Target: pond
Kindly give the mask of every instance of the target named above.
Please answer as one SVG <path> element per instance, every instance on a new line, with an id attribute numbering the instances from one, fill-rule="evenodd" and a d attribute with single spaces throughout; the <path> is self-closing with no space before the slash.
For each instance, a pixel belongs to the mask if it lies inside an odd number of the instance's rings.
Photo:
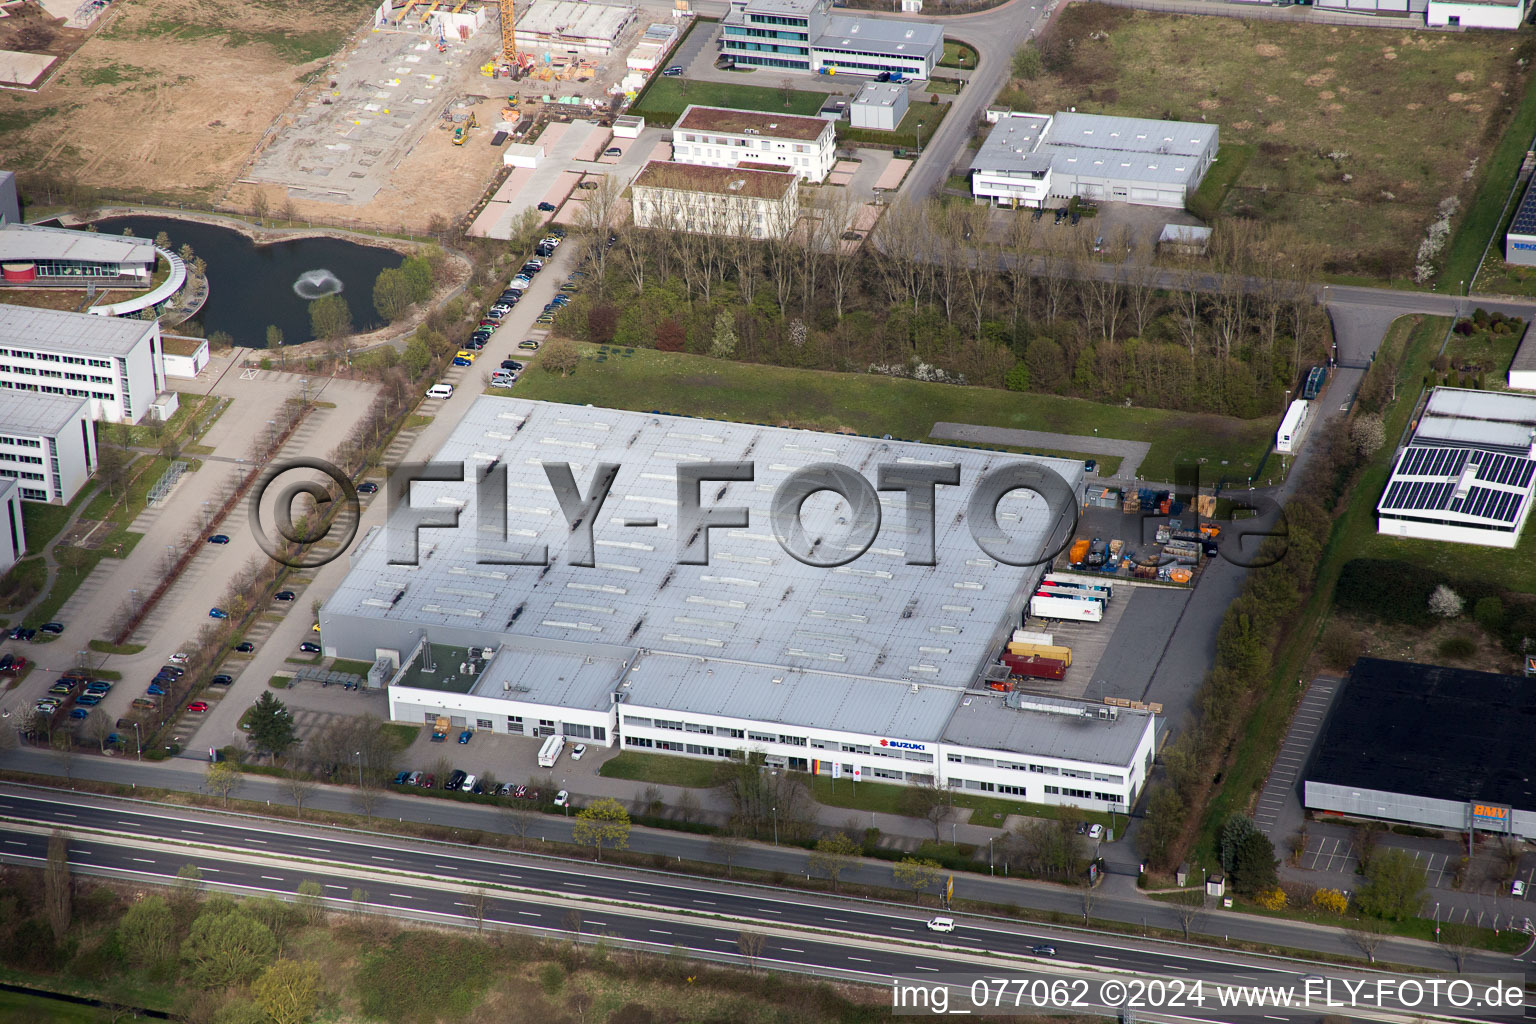
<path id="1" fill-rule="evenodd" d="M 373 284 L 380 270 L 401 265 L 402 255 L 392 249 L 329 237 L 313 237 L 259 245 L 237 230 L 171 217 L 127 216 L 102 219 L 95 224 L 102 233 L 119 233 L 129 227 L 137 237 L 153 238 L 162 230 L 169 236 L 173 252 L 186 243 L 206 262 L 210 284 L 209 300 L 196 317 L 209 335 L 221 330 L 232 336 L 236 345 L 265 348 L 268 325 L 278 326 L 287 345 L 313 340 L 308 308 L 309 300 L 337 292 L 348 302 L 355 330 L 363 331 L 381 324 L 372 302 Z"/>

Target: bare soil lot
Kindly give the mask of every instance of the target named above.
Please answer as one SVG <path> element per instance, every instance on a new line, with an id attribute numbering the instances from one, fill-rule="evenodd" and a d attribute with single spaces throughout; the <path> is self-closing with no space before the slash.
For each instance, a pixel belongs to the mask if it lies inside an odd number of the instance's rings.
<path id="1" fill-rule="evenodd" d="M 304 83 L 365 19 L 367 4 L 358 0 L 318 0 L 301 6 L 284 0 L 152 0 L 123 0 L 38 94 L 13 93 L 0 102 L 0 151 L 8 154 L 7 165 L 35 180 L 41 174 L 56 182 L 68 180 L 114 192 L 169 200 L 212 201 L 235 176 L 264 132 Z M 75 33 L 58 29 L 60 39 Z"/>
<path id="2" fill-rule="evenodd" d="M 1451 33 L 1166 15 L 1093 4 L 1064 7 L 1041 43 L 1045 71 L 1033 80 L 1017 80 L 1001 99 L 1009 106 L 1049 113 L 1064 110 L 1219 123 L 1223 159 L 1247 161 L 1217 213 L 1289 221 L 1330 248 L 1332 273 L 1395 278 L 1411 274 L 1419 245 L 1444 202 L 1453 196 L 1464 213 L 1483 175 L 1484 166 L 1524 90 L 1536 44 L 1504 33 Z"/>

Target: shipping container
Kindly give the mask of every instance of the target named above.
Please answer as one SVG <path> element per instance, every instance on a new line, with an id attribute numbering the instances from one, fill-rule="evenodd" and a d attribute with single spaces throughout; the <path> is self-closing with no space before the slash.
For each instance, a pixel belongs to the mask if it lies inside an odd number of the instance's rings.
<path id="1" fill-rule="evenodd" d="M 1024 677 L 1057 680 L 1063 679 L 1067 665 L 1058 660 L 1038 657 L 1019 657 L 1011 655 L 1004 655 L 1002 661 L 1012 675 Z"/>
<path id="2" fill-rule="evenodd" d="M 1008 654 L 1021 657 L 1027 657 L 1032 656 L 1062 661 L 1066 666 L 1070 667 L 1072 660 L 1072 653 L 1070 648 L 1065 646 L 1024 643 L 1008 643 L 1007 648 Z"/>
<path id="3" fill-rule="evenodd" d="M 1063 597 L 1046 594 L 1036 594 L 1031 599 L 1030 608 L 1031 614 L 1037 617 L 1073 621 L 1097 622 L 1102 620 L 1103 608 L 1101 602 L 1070 597 Z"/>
<path id="4" fill-rule="evenodd" d="M 1055 642 L 1052 633 L 1037 632 L 1019 629 L 1013 631 L 1012 641 L 1018 643 L 1031 643 L 1051 645 Z"/>
<path id="5" fill-rule="evenodd" d="M 1074 564 L 1082 563 L 1089 551 L 1090 543 L 1088 539 L 1079 539 L 1073 543 L 1069 553 L 1069 561 Z"/>
<path id="6" fill-rule="evenodd" d="M 1036 590 L 1037 594 L 1097 602 L 1102 607 L 1107 606 L 1108 598 L 1102 594 L 1095 593 L 1087 589 L 1066 584 L 1041 583 Z"/>
<path id="7" fill-rule="evenodd" d="M 1086 583 L 1066 578 L 1059 574 L 1047 573 L 1044 578 L 1044 582 L 1059 585 L 1079 588 L 1090 591 L 1108 600 L 1112 599 L 1113 593 L 1113 587 L 1109 584 Z"/>

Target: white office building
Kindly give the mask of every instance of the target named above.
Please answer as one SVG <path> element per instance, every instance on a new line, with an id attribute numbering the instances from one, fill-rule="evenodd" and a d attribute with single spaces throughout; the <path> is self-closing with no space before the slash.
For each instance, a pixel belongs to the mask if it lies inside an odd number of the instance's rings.
<path id="1" fill-rule="evenodd" d="M 720 53 L 743 65 L 804 71 L 875 76 L 887 72 L 922 81 L 930 77 L 943 54 L 943 29 L 936 25 L 889 18 L 830 16 L 830 0 L 732 0 L 722 26 Z"/>
<path id="2" fill-rule="evenodd" d="M 850 120 L 852 127 L 889 131 L 894 131 L 900 124 L 908 109 L 908 91 L 905 85 L 898 83 L 869 82 L 865 84 L 850 105 Z"/>
<path id="3" fill-rule="evenodd" d="M 794 771 L 840 773 L 897 784 L 925 781 L 1027 801 L 1126 811 L 1144 784 L 1155 746 L 1155 716 L 1143 710 L 990 691 L 984 681 L 1019 620 L 1040 569 L 1010 567 L 987 556 L 969 529 L 970 490 L 986 473 L 1024 469 L 1055 475 L 1068 502 L 1082 498 L 1081 462 L 494 397 L 479 398 L 438 453 L 439 460 L 506 471 L 507 510 L 482 516 L 475 482 L 414 484 L 413 508 L 459 511 L 457 528 L 420 530 L 414 551 L 405 508 L 354 546 L 348 575 L 319 612 L 325 654 L 387 664 L 390 717 L 530 737 L 562 735 L 576 741 L 709 759 L 761 753 L 770 765 Z M 925 543 L 900 490 L 869 498 L 819 492 L 801 506 L 800 520 L 821 551 L 847 554 L 849 521 L 869 523 L 875 504 L 882 510 L 866 553 L 840 565 L 810 566 L 786 554 L 769 522 L 774 493 L 797 471 L 827 461 L 855 470 L 872 484 L 882 467 L 958 466 L 962 483 L 913 500 L 912 514 L 934 513 L 932 566 L 907 564 L 907 548 Z M 678 470 L 705 462 L 750 462 L 752 479 L 704 485 L 699 495 L 705 508 L 745 507 L 747 524 L 680 535 Z M 584 494 L 596 465 L 619 465 L 604 505 L 591 513 L 593 566 L 572 565 L 568 557 L 583 547 L 551 491 L 545 465 L 567 461 Z M 998 527 L 1036 553 L 1070 531 L 1071 515 L 1054 513 L 1038 495 L 1015 489 L 997 506 Z"/>
<path id="4" fill-rule="evenodd" d="M 95 470 L 97 459 L 95 431 L 87 398 L 37 394 L 0 390 L 0 476 L 18 481 L 21 499 L 64 505 L 71 501 Z"/>
<path id="5" fill-rule="evenodd" d="M 0 304 L 0 389 L 89 399 L 91 419 L 136 423 L 146 415 L 165 383 L 159 322 Z"/>
<path id="6" fill-rule="evenodd" d="M 672 129 L 673 162 L 716 167 L 748 166 L 754 169 L 792 170 L 803 179 L 815 183 L 823 182 L 835 164 L 835 126 L 827 119 L 689 105 Z"/>
<path id="7" fill-rule="evenodd" d="M 1390 536 L 1516 548 L 1536 489 L 1536 396 L 1438 387 L 1432 391 L 1411 440 L 1400 449 L 1378 507 L 1378 533 Z"/>
<path id="8" fill-rule="evenodd" d="M 728 237 L 781 240 L 790 234 L 799 217 L 799 177 L 787 171 L 750 170 L 740 167 L 709 167 L 653 160 L 644 167 L 631 186 L 632 217 L 637 226 Z"/>
<path id="9" fill-rule="evenodd" d="M 1042 114 L 1001 112 L 971 164 L 973 197 L 1002 206 L 1036 208 L 1075 197 L 1182 209 L 1217 157 L 1220 133 L 1216 125 L 1073 113 Z"/>
<path id="10" fill-rule="evenodd" d="M 0 574 L 7 572 L 26 552 L 26 543 L 21 501 L 20 488 L 15 480 L 0 478 L 0 524 Z"/>

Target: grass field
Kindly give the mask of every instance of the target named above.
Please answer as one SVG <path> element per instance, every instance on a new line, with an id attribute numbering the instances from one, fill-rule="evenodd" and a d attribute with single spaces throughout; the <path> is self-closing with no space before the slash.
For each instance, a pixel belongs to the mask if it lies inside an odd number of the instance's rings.
<path id="1" fill-rule="evenodd" d="M 624 751 L 603 764 L 599 773 L 604 777 L 696 788 L 708 788 L 714 784 L 715 763 L 689 758 L 630 751 Z"/>
<path id="2" fill-rule="evenodd" d="M 837 122 L 837 138 L 839 142 L 891 147 L 920 149 L 922 141 L 932 139 L 936 130 L 950 108 L 950 104 L 942 102 L 938 104 L 923 103 L 911 106 L 896 129 L 890 132 L 868 129 L 853 128 L 843 122 Z"/>
<path id="3" fill-rule="evenodd" d="M 1452 291 L 1478 277 L 1474 290 L 1481 288 L 1494 293 L 1536 295 L 1536 276 L 1523 273 L 1510 274 L 1501 281 L 1499 273 L 1505 266 L 1502 259 L 1502 231 L 1513 217 L 1520 200 L 1520 192 L 1510 193 L 1526 151 L 1536 137 L 1536 76 L 1526 86 L 1524 99 L 1508 129 L 1504 132 L 1484 171 L 1482 182 L 1470 207 L 1459 223 L 1448 247 L 1444 268 L 1440 280 L 1440 291 Z M 1500 238 L 1487 252 L 1487 260 L 1480 268 L 1478 263 L 1495 231 Z"/>
<path id="4" fill-rule="evenodd" d="M 110 1018 L 105 1012 L 97 1008 L 72 1004 L 52 999 L 9 992 L 0 992 L 0 1024 L 96 1024 L 105 1024 Z"/>
<path id="5" fill-rule="evenodd" d="M 861 782 L 855 784 L 850 777 L 834 780 L 829 776 L 823 775 L 810 778 L 812 797 L 825 806 L 901 815 L 902 797 L 908 788 L 889 783 Z M 1110 828 L 1111 816 L 1105 813 L 1037 804 L 959 793 L 951 793 L 955 806 L 971 810 L 968 824 L 1000 828 L 1009 815 L 1017 814 L 1054 819 L 1059 817 L 1100 823 Z M 940 830 L 940 840 L 947 840 L 947 823 Z"/>
<path id="6" fill-rule="evenodd" d="M 947 68 L 968 69 L 973 69 L 977 66 L 978 58 L 976 50 L 967 44 L 946 38 L 944 42 L 944 52 L 938 66 Z"/>
<path id="7" fill-rule="evenodd" d="M 810 116 L 817 115 L 828 93 L 790 90 L 787 103 L 785 90 L 771 86 L 693 81 L 683 78 L 662 77 L 652 82 L 631 112 L 646 118 L 648 122 L 660 125 L 671 125 L 689 104 L 694 104 Z"/>
<path id="8" fill-rule="evenodd" d="M 1152 449 L 1140 472 L 1147 480 L 1171 480 L 1176 460 L 1206 461 L 1211 473 L 1246 480 L 1270 446 L 1274 420 L 1245 421 L 1224 417 L 1105 405 L 1069 398 L 928 383 L 877 376 L 784 368 L 639 349 L 631 357 L 598 363 L 592 357 L 594 345 L 578 345 L 584 358 L 570 378 L 533 370 L 518 382 L 519 397 L 645 411 L 654 410 L 725 420 L 927 440 L 934 422 L 945 421 L 1078 434 L 1151 441 Z"/>
<path id="9" fill-rule="evenodd" d="M 1419 244 L 1444 198 L 1458 196 L 1467 229 L 1456 239 L 1454 267 L 1471 251 L 1474 265 L 1513 174 L 1509 153 L 1523 153 L 1533 132 L 1526 128 L 1504 132 L 1511 110 L 1527 95 L 1528 72 L 1518 67 L 1514 39 L 1495 33 L 1434 33 L 1227 18 L 1176 16 L 1079 3 L 1060 10 L 1047 36 L 1074 40 L 1065 71 L 1014 84 L 1036 110 L 1068 110 L 1219 124 L 1223 148 L 1241 144 L 1255 149 L 1219 211 L 1287 222 L 1328 249 L 1331 272 L 1392 279 L 1409 276 Z M 1484 182 L 1500 202 L 1473 201 Z M 1526 108 L 1515 121 L 1521 126 L 1536 113 Z"/>

